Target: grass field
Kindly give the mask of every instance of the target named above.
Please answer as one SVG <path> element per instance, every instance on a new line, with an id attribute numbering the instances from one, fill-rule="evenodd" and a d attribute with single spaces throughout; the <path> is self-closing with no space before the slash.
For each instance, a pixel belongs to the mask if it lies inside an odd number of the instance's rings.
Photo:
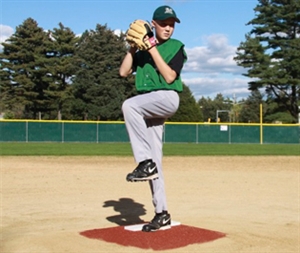
<path id="1" fill-rule="evenodd" d="M 132 156 L 131 148 L 129 143 L 0 143 L 0 155 L 3 156 Z M 300 145 L 296 144 L 275 144 L 277 145 L 265 144 L 262 145 L 258 144 L 186 144 L 188 143 L 172 144 L 164 144 L 164 156 L 214 156 L 218 155 L 227 156 L 254 156 L 271 155 L 294 156 L 300 155 Z"/>

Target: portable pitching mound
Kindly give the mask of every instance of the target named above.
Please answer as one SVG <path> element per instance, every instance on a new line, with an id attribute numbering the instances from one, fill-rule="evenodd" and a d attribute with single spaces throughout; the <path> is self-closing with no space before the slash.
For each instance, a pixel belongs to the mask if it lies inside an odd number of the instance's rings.
<path id="1" fill-rule="evenodd" d="M 111 228 L 96 229 L 84 231 L 80 233 L 81 235 L 91 239 L 95 239 L 102 240 L 106 242 L 113 243 L 124 246 L 130 246 L 143 249 L 162 250 L 174 249 L 184 247 L 192 244 L 205 243 L 213 241 L 224 237 L 227 235 L 220 232 L 194 227 L 180 224 L 180 222 L 172 221 L 170 226 L 164 228 L 154 232 L 143 232 L 141 231 L 143 224 L 113 227 Z"/>

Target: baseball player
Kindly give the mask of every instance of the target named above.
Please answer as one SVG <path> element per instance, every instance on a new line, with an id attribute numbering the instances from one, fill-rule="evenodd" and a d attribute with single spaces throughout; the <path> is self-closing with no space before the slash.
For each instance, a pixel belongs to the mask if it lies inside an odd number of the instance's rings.
<path id="1" fill-rule="evenodd" d="M 132 73 L 136 73 L 135 80 L 135 85 L 138 92 L 138 95 L 125 100 L 122 107 L 126 128 L 129 136 L 134 158 L 138 165 L 126 178 L 128 182 L 149 181 L 152 196 L 152 200 L 155 210 L 155 215 L 151 222 L 143 226 L 142 231 L 148 232 L 157 230 L 164 226 L 171 225 L 171 217 L 168 211 L 165 190 L 162 163 L 162 159 L 163 155 L 162 150 L 163 145 L 162 141 L 164 124 L 166 120 L 176 112 L 179 106 L 179 97 L 178 93 L 182 91 L 183 87 L 180 75 L 183 66 L 187 59 L 186 53 L 184 49 L 184 44 L 178 40 L 171 38 L 175 28 L 175 23 L 181 23 L 174 10 L 169 6 L 160 6 L 154 11 L 151 24 L 142 20 L 137 20 L 131 23 L 126 35 L 126 39 L 130 47 L 121 64 L 119 72 L 122 77 L 126 77 Z M 152 29 L 153 27 L 155 31 L 155 37 Z"/>

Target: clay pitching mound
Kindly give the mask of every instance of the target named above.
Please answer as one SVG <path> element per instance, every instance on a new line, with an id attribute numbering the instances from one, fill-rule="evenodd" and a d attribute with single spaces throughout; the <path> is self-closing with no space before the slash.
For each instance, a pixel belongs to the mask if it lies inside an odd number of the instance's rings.
<path id="1" fill-rule="evenodd" d="M 96 239 L 125 246 L 130 246 L 139 248 L 143 249 L 162 250 L 166 250 L 179 248 L 187 246 L 191 244 L 202 243 L 213 241 L 226 236 L 224 233 L 204 229 L 185 225 L 176 225 L 178 226 L 173 226 L 169 229 L 156 231 L 157 232 L 150 232 L 134 231 L 128 230 L 123 226 L 114 227 L 110 228 L 99 229 L 95 229 L 81 232 L 81 235 L 91 239 Z"/>

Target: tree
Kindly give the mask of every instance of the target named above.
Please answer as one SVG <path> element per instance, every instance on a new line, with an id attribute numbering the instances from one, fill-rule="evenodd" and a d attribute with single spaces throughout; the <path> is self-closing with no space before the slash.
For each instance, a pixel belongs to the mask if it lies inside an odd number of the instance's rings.
<path id="1" fill-rule="evenodd" d="M 45 95 L 44 91 L 48 88 L 50 79 L 52 79 L 47 75 L 46 60 L 46 53 L 45 42 L 49 40 L 48 34 L 41 29 L 35 20 L 29 18 L 23 22 L 23 24 L 17 27 L 15 33 L 3 44 L 3 53 L 0 54 L 1 72 L 0 78 L 1 84 L 1 100 L 3 100 L 5 105 L 5 110 L 14 114 L 14 117 L 21 118 L 37 118 L 38 112 L 45 111 L 43 110 L 49 106 L 49 101 Z"/>
<path id="2" fill-rule="evenodd" d="M 291 114 L 287 111 L 283 101 L 285 101 L 286 98 L 278 99 L 274 99 L 271 97 L 272 98 L 267 98 L 267 99 L 264 105 L 264 122 L 267 123 L 289 123 L 294 121 L 294 120 Z"/>
<path id="3" fill-rule="evenodd" d="M 220 93 L 216 95 L 216 96 L 213 100 L 210 98 L 205 98 L 203 97 L 199 99 L 198 104 L 202 111 L 204 120 L 208 122 L 217 122 L 218 120 L 222 122 L 229 122 L 231 121 L 230 116 L 231 107 L 232 102 L 228 99 L 225 99 L 221 93 Z M 217 111 L 221 111 L 218 115 L 219 120 L 218 118 L 217 120 Z"/>
<path id="4" fill-rule="evenodd" d="M 264 88 L 268 98 L 281 103 L 280 109 L 291 113 L 293 123 L 297 121 L 298 113 L 298 102 L 300 99 L 300 1 L 296 0 L 258 0 L 259 4 L 255 7 L 256 17 L 247 24 L 252 25 L 253 29 L 245 37 L 245 41 L 240 44 L 235 59 L 238 65 L 247 68 L 247 73 L 243 75 L 254 78 L 254 81 L 249 82 L 249 89 L 253 91 Z"/>
<path id="5" fill-rule="evenodd" d="M 105 25 L 103 26 L 98 24 L 95 30 L 85 31 L 80 40 L 77 54 L 80 59 L 80 67 L 74 79 L 73 92 L 75 98 L 72 111 L 74 115 L 74 119 L 107 120 L 119 120 L 123 118 L 121 109 L 123 101 L 129 97 L 135 95 L 134 80 L 132 76 L 124 79 L 119 76 L 119 68 L 127 49 L 124 40 L 124 34 L 116 35 Z"/>
<path id="6" fill-rule="evenodd" d="M 71 108 L 71 100 L 74 100 L 71 90 L 72 79 L 75 73 L 78 68 L 76 62 L 78 61 L 78 57 L 76 57 L 76 51 L 79 38 L 75 35 L 71 29 L 66 27 L 61 23 L 59 23 L 59 28 L 54 28 L 53 31 L 50 31 L 49 36 L 51 40 L 47 45 L 47 57 L 48 61 L 47 68 L 48 66 L 49 75 L 53 78 L 47 90 L 45 90 L 45 93 L 49 98 L 52 101 L 51 106 L 51 118 L 55 118 L 59 115 L 62 115 L 62 118 L 67 119 L 71 118 L 70 112 Z"/>
<path id="7" fill-rule="evenodd" d="M 262 94 L 257 90 L 253 90 L 255 91 L 252 91 L 248 98 L 244 101 L 243 102 L 238 118 L 240 122 L 249 123 L 259 123 L 260 121 L 260 104 L 264 104 Z"/>
<path id="8" fill-rule="evenodd" d="M 45 31 L 39 27 L 35 20 L 28 18 L 23 24 L 17 27 L 15 34 L 10 37 L 4 45 L 4 51 L 1 55 L 1 97 L 5 101 L 6 113 L 15 118 L 31 118 L 36 119 L 40 112 L 43 119 L 54 119 L 58 117 L 58 112 L 64 112 L 69 111 L 66 107 L 67 102 L 72 96 L 70 89 L 70 83 L 76 69 L 74 53 L 76 47 L 77 39 L 74 33 L 68 28 L 59 23 L 59 29 L 55 28 L 54 31 Z"/>
<path id="9" fill-rule="evenodd" d="M 183 86 L 183 90 L 180 94 L 179 92 L 180 102 L 179 107 L 176 113 L 171 117 L 170 117 L 169 121 L 176 122 L 196 122 L 203 121 L 203 117 L 201 113 L 200 109 L 188 86 L 187 87 L 184 83 Z"/>

